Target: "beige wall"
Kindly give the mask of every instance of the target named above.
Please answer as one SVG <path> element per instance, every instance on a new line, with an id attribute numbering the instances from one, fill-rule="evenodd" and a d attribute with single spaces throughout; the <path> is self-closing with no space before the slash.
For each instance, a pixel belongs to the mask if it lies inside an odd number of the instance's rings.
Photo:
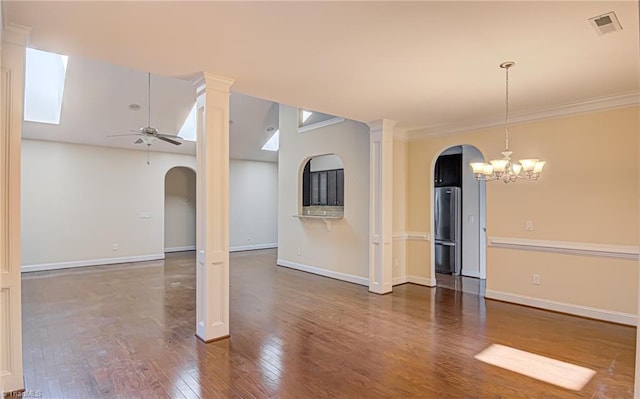
<path id="1" fill-rule="evenodd" d="M 406 236 L 407 230 L 407 217 L 406 202 L 407 196 L 408 148 L 408 142 L 394 137 L 393 148 L 393 231 L 394 236 L 393 243 L 393 262 L 392 275 L 394 284 L 402 283 L 406 281 L 407 269 L 407 240 Z"/>
<path id="2" fill-rule="evenodd" d="M 186 250 L 190 249 L 195 250 L 196 240 L 196 173 L 191 169 L 183 167 L 175 167 L 168 171 L 165 177 L 165 222 L 164 220 L 165 227 L 164 231 L 165 237 L 164 245 L 165 251 Z"/>
<path id="3" fill-rule="evenodd" d="M 279 160 L 278 221 L 278 254 L 279 264 L 289 263 L 347 275 L 360 278 L 360 283 L 367 284 L 368 271 L 369 231 L 369 129 L 366 125 L 348 120 L 341 123 L 301 133 L 297 133 L 297 108 L 281 105 L 279 118 L 280 138 Z M 310 157 L 325 154 L 336 154 L 340 157 L 344 166 L 344 219 L 331 221 L 331 232 L 322 220 L 300 219 L 292 216 L 299 214 L 301 207 L 301 173 L 305 163 Z"/>
<path id="4" fill-rule="evenodd" d="M 185 166 L 195 169 L 195 156 L 151 152 L 149 166 L 145 152 L 30 140 L 22 140 L 22 266 L 27 266 L 87 261 L 92 262 L 104 259 L 145 257 L 162 255 L 164 250 L 164 184 L 166 171 L 176 166 Z M 140 218 L 140 212 L 147 212 L 150 218 Z M 117 250 L 113 251 L 113 244 L 117 244 Z"/>
<path id="5" fill-rule="evenodd" d="M 639 107 L 632 107 L 534 122 L 512 126 L 510 144 L 516 159 L 536 156 L 548 161 L 542 178 L 537 182 L 518 182 L 514 184 L 487 183 L 487 236 L 602 244 L 638 246 L 638 153 Z M 637 301 L 637 261 L 563 254 L 539 253 L 509 249 L 489 248 L 487 256 L 487 290 L 501 292 L 617 312 L 635 314 Z M 409 143 L 409 185 L 407 229 L 411 231 L 431 231 L 430 204 L 431 200 L 434 158 L 440 151 L 453 145 L 467 144 L 474 145 L 489 159 L 499 156 L 504 144 L 502 127 L 478 131 L 416 139 Z M 408 273 L 430 278 L 430 242 L 410 242 L 408 246 Z M 532 286 L 532 273 L 540 273 L 542 285 Z M 534 220 L 535 231 L 524 231 L 525 220 Z"/>

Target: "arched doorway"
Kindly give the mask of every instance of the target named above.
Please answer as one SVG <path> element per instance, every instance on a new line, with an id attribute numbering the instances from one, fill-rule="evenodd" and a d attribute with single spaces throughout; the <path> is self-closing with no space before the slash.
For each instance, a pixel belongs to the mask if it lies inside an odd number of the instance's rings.
<path id="1" fill-rule="evenodd" d="M 196 174 L 192 169 L 185 167 L 174 167 L 167 172 L 165 176 L 165 199 L 164 252 L 170 252 L 188 251 L 196 249 Z"/>
<path id="2" fill-rule="evenodd" d="M 486 195 L 485 182 L 476 180 L 468 163 L 485 160 L 482 153 L 473 145 L 458 145 L 447 148 L 438 154 L 433 163 L 433 192 L 431 213 L 432 217 L 431 264 L 431 275 L 435 277 L 437 286 L 459 290 L 463 290 L 484 295 L 486 275 Z"/>

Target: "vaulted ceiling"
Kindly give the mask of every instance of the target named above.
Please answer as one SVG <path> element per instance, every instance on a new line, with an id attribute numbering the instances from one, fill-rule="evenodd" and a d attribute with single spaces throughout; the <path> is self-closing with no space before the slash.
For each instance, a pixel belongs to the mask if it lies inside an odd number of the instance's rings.
<path id="1" fill-rule="evenodd" d="M 23 138 L 85 144 L 110 147 L 143 150 L 147 148 L 144 144 L 134 144 L 138 136 L 122 136 L 147 125 L 148 112 L 148 98 L 147 73 L 116 65 L 79 56 L 71 56 L 68 62 L 60 123 L 56 125 L 25 121 L 23 125 Z M 278 124 L 278 107 L 275 103 L 233 92 L 230 99 L 230 158 L 277 162 L 277 153 L 260 150 L 262 145 L 268 140 Z M 150 124 L 164 134 L 176 135 L 180 129 L 195 102 L 195 88 L 189 81 L 154 75 L 151 80 L 151 104 Z M 153 143 L 149 150 L 176 153 L 195 154 L 196 143 L 184 140 L 182 145 L 176 146 L 159 141 Z M 134 112 L 128 107 L 133 104 L 140 104 L 140 109 Z"/>
<path id="2" fill-rule="evenodd" d="M 510 59 L 517 63 L 511 73 L 511 103 L 514 114 L 529 112 L 625 94 L 637 95 L 639 88 L 638 1 L 546 1 L 342 2 L 129 2 L 109 1 L 95 2 L 3 1 L 4 21 L 32 27 L 30 47 L 87 57 L 165 76 L 190 77 L 202 70 L 235 79 L 234 92 L 367 122 L 382 118 L 394 119 L 407 129 L 426 127 L 435 131 L 500 118 L 504 108 L 504 73 L 497 65 Z M 623 30 L 598 36 L 587 19 L 615 10 Z"/>

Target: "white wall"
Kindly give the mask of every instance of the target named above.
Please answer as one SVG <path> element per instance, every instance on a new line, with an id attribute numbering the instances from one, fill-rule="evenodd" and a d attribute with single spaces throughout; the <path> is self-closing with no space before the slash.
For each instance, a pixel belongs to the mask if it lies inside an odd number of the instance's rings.
<path id="1" fill-rule="evenodd" d="M 278 221 L 278 264 L 327 275 L 368 285 L 369 187 L 369 128 L 361 123 L 349 121 L 301 133 L 297 132 L 297 108 L 281 105 L 279 121 L 280 125 Z M 344 219 L 331 221 L 331 231 L 321 219 L 302 219 L 295 217 L 301 208 L 301 180 L 302 170 L 309 157 L 327 154 L 337 154 L 343 162 L 345 181 L 344 185 L 345 193 Z"/>
<path id="2" fill-rule="evenodd" d="M 164 250 L 164 181 L 166 172 L 176 166 L 195 168 L 195 156 L 151 152 L 150 165 L 146 164 L 147 158 L 146 152 L 31 140 L 23 140 L 22 155 L 22 258 L 23 270 L 37 270 L 41 268 L 67 267 L 101 263 L 162 258 Z"/>
<path id="3" fill-rule="evenodd" d="M 278 163 L 238 160 L 230 160 L 230 251 L 277 247 L 278 204 Z"/>
<path id="4" fill-rule="evenodd" d="M 168 171 L 165 177 L 165 212 L 164 231 L 165 235 L 164 246 L 165 252 L 169 252 L 191 250 L 195 250 L 196 246 L 196 173 L 191 169 L 183 167 L 175 167 Z"/>
<path id="5" fill-rule="evenodd" d="M 22 263 L 24 271 L 113 263 L 163 258 L 165 249 L 189 249 L 195 245 L 195 180 L 184 180 L 196 167 L 195 156 L 152 152 L 147 166 L 145 152 L 23 139 L 22 176 Z M 278 167 L 276 163 L 230 160 L 230 251 L 277 247 Z M 170 169 L 168 187 L 165 193 L 165 178 Z M 171 182 L 170 176 L 177 173 L 178 181 Z"/>

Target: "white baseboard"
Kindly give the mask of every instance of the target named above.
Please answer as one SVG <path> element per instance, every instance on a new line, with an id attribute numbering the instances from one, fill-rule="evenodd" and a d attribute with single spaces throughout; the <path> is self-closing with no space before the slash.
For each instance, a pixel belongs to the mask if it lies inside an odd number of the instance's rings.
<path id="1" fill-rule="evenodd" d="M 394 286 L 406 283 L 411 283 L 431 287 L 436 287 L 436 282 L 435 278 L 428 278 L 416 276 L 408 275 L 403 276 L 393 277 L 392 283 Z"/>
<path id="2" fill-rule="evenodd" d="M 65 262 L 30 265 L 23 265 L 21 268 L 21 272 L 30 272 L 61 269 L 81 267 L 115 264 L 146 261 L 157 260 L 161 260 L 165 258 L 165 253 L 155 254 L 134 256 L 114 258 L 93 259 L 87 260 Z"/>
<path id="3" fill-rule="evenodd" d="M 394 277 L 392 280 L 392 285 L 394 286 L 404 284 L 409 282 L 407 277 L 406 275 L 404 276 Z"/>
<path id="4" fill-rule="evenodd" d="M 277 259 L 277 265 L 286 267 L 306 272 L 323 276 L 356 284 L 362 285 L 368 287 L 369 285 L 369 280 L 368 278 L 329 270 L 307 265 L 302 264 L 281 259 Z"/>
<path id="5" fill-rule="evenodd" d="M 564 313 L 595 319 L 633 326 L 637 325 L 637 316 L 633 314 L 612 311 L 584 306 L 531 297 L 508 293 L 490 290 L 486 290 L 485 297 L 487 298 L 529 306 Z"/>
<path id="6" fill-rule="evenodd" d="M 194 245 L 190 246 L 186 246 L 174 247 L 165 248 L 164 252 L 167 253 L 175 252 L 190 251 L 194 251 L 196 250 L 196 246 Z"/>
<path id="7" fill-rule="evenodd" d="M 431 287 L 435 287 L 436 285 L 436 279 L 432 277 L 433 278 L 428 278 L 416 276 L 408 275 L 407 278 L 408 282 L 410 283 Z"/>
<path id="8" fill-rule="evenodd" d="M 267 243 L 265 244 L 256 244 L 252 245 L 236 246 L 231 246 L 229 249 L 230 252 L 235 252 L 246 251 L 264 249 L 278 248 L 278 243 Z"/>

